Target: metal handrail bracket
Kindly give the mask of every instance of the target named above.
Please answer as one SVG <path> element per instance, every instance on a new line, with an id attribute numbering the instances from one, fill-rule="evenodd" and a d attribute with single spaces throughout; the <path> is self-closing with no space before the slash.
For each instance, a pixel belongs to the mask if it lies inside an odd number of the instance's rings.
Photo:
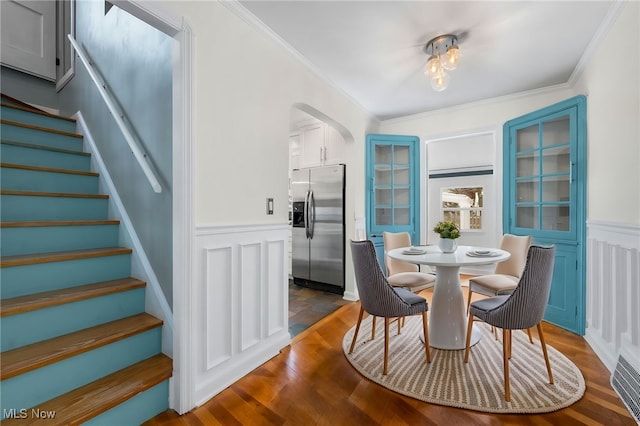
<path id="1" fill-rule="evenodd" d="M 69 33 L 68 38 L 96 86 L 104 101 L 116 122 L 131 150 L 153 189 L 157 193 L 161 192 L 162 188 L 159 182 L 147 161 L 146 154 L 142 152 L 139 144 L 129 127 L 123 119 L 124 114 L 120 113 L 113 99 L 106 89 L 106 84 L 103 82 L 98 73 L 92 65 L 87 55 L 82 48 L 73 37 Z"/>

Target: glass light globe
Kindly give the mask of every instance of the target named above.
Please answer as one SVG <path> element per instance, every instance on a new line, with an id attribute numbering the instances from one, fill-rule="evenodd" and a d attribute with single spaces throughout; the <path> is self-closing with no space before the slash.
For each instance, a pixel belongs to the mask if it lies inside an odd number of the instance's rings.
<path id="1" fill-rule="evenodd" d="M 457 45 L 453 44 L 448 48 L 446 53 L 441 60 L 441 64 L 443 68 L 449 70 L 453 70 L 457 67 L 459 60 L 459 49 Z"/>
<path id="2" fill-rule="evenodd" d="M 442 91 L 444 90 L 448 87 L 450 76 L 443 71 L 442 71 L 431 78 L 431 85 L 433 89 L 437 91 Z"/>
<path id="3" fill-rule="evenodd" d="M 432 78 L 436 76 L 442 69 L 441 62 L 439 56 L 432 55 L 427 62 L 425 69 L 425 74 L 430 77 Z"/>

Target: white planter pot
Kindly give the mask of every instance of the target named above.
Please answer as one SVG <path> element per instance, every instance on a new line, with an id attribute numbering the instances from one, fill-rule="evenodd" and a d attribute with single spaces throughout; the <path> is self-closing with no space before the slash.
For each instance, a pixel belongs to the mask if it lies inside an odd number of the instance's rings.
<path id="1" fill-rule="evenodd" d="M 444 238 L 440 238 L 439 241 L 438 245 L 440 250 L 444 253 L 452 253 L 456 251 L 457 247 L 457 243 L 455 239 Z"/>

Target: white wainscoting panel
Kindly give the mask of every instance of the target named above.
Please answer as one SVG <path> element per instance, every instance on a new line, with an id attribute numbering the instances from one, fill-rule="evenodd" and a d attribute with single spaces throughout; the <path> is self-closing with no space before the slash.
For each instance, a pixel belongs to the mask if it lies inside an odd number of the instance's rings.
<path id="1" fill-rule="evenodd" d="M 239 258 L 240 268 L 239 290 L 240 294 L 236 320 L 241 325 L 240 334 L 240 352 L 245 351 L 258 343 L 261 339 L 262 334 L 261 327 L 261 318 L 263 311 L 262 302 L 264 295 L 262 279 L 263 273 L 262 251 L 260 242 L 251 242 L 253 243 L 239 245 Z"/>
<path id="2" fill-rule="evenodd" d="M 288 284 L 286 243 L 288 236 L 288 224 L 278 225 L 222 226 L 199 227 L 196 231 L 196 287 L 193 292 L 191 301 L 193 326 L 191 339 L 194 349 L 191 354 L 196 403 L 201 404 L 278 353 L 281 349 L 291 343 L 288 328 Z"/>
<path id="3" fill-rule="evenodd" d="M 206 270 L 204 291 L 206 296 L 200 300 L 206 304 L 202 308 L 205 313 L 205 336 L 212 336 L 217 334 L 216 339 L 206 339 L 206 369 L 210 370 L 230 359 L 232 355 L 232 331 L 233 323 L 230 310 L 233 300 L 231 286 L 226 283 L 232 283 L 232 247 L 205 248 L 205 266 Z"/>
<path id="4" fill-rule="evenodd" d="M 280 332 L 284 329 L 288 330 L 288 270 L 287 266 L 283 266 L 281 260 L 284 252 L 286 260 L 288 256 L 288 248 L 284 241 L 280 240 L 267 241 L 266 253 L 267 257 L 266 265 L 270 265 L 265 272 L 268 277 L 269 282 L 278 282 L 283 276 L 287 278 L 285 293 L 283 298 L 282 289 L 268 287 L 266 297 L 263 298 L 269 308 L 275 312 L 284 312 L 285 316 L 270 315 L 263 319 L 263 324 L 267 326 L 266 333 L 267 336 L 272 336 Z M 270 309 L 264 309 L 265 315 Z"/>
<path id="5" fill-rule="evenodd" d="M 596 353 L 611 372 L 615 369 L 618 354 L 622 351 L 635 357 L 635 362 L 640 362 L 640 226 L 600 221 L 587 221 L 587 325 L 585 337 Z"/>

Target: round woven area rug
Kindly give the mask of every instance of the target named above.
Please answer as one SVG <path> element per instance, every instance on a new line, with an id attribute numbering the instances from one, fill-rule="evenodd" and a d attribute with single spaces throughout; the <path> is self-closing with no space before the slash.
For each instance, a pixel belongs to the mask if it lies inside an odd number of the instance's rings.
<path id="1" fill-rule="evenodd" d="M 531 345 L 525 332 L 512 331 L 512 357 L 510 361 L 511 402 L 505 402 L 504 395 L 502 342 L 494 338 L 487 324 L 477 323 L 483 333 L 479 342 L 471 347 L 468 365 L 464 363 L 464 350 L 451 351 L 431 348 L 431 363 L 427 364 L 423 344 L 420 339 L 422 332 L 422 321 L 420 316 L 408 317 L 399 336 L 394 322 L 390 327 L 388 375 L 382 375 L 384 343 L 384 321 L 378 319 L 375 339 L 371 340 L 371 316 L 363 320 L 353 354 L 348 354 L 355 327 L 351 328 L 345 335 L 343 341 L 343 350 L 350 363 L 365 377 L 395 392 L 430 403 L 492 413 L 544 413 L 564 408 L 578 401 L 584 395 L 585 383 L 580 370 L 567 358 L 551 346 L 546 345 L 555 383 L 550 385 L 540 343 L 536 338 Z"/>

